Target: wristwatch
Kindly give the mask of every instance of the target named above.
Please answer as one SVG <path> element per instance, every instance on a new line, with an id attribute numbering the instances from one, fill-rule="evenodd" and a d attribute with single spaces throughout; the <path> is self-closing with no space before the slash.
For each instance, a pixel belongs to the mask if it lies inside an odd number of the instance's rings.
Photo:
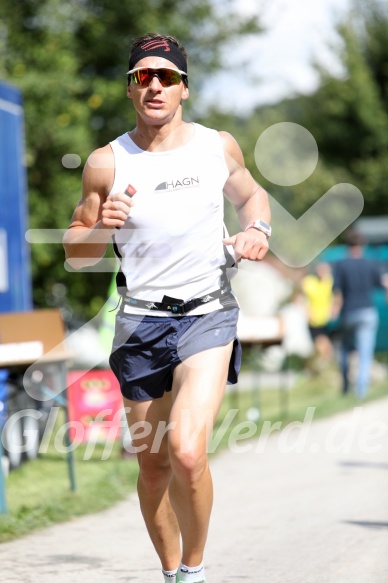
<path id="1" fill-rule="evenodd" d="M 245 229 L 246 232 L 249 228 L 254 228 L 258 230 L 263 232 L 267 237 L 271 237 L 272 230 L 271 226 L 261 220 L 255 220 L 255 221 L 249 224 L 248 225 Z"/>

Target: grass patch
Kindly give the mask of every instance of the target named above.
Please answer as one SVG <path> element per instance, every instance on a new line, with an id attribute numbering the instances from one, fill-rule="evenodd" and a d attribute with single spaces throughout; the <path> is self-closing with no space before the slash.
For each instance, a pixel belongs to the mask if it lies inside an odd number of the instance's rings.
<path id="1" fill-rule="evenodd" d="M 90 459 L 84 460 L 86 445 L 82 445 L 74 450 L 76 483 L 77 488 L 76 492 L 70 492 L 66 454 L 57 452 L 51 442 L 47 451 L 36 460 L 26 463 L 18 470 L 11 472 L 6 482 L 8 514 L 0 516 L 0 542 L 11 540 L 43 527 L 89 513 L 97 512 L 109 507 L 126 496 L 130 491 L 134 490 L 137 477 L 137 462 L 133 459 L 122 459 L 120 455 L 120 444 L 116 443 L 109 458 L 102 462 L 103 446 L 96 446 Z M 291 421 L 303 421 L 307 407 L 315 407 L 314 419 L 334 414 L 361 404 L 351 395 L 344 397 L 340 395 L 338 377 L 336 371 L 327 371 L 318 378 L 308 378 L 305 374 L 301 374 L 294 387 L 288 391 L 280 387 L 269 389 L 261 388 L 251 392 L 231 393 L 226 395 L 214 431 L 218 431 L 225 417 L 231 409 L 237 409 L 236 415 L 221 439 L 216 451 L 225 447 L 228 443 L 232 430 L 240 423 L 249 417 L 249 409 L 260 408 L 260 419 L 256 422 L 257 430 L 255 435 L 259 435 L 265 420 L 273 422 L 282 421 L 283 425 Z M 388 394 L 386 383 L 373 385 L 367 400 L 378 399 Z"/>
<path id="2" fill-rule="evenodd" d="M 260 414 L 259 419 L 254 421 L 256 425 L 256 431 L 252 437 L 259 437 L 265 420 L 274 423 L 281 420 L 283 428 L 287 423 L 294 421 L 303 421 L 308 407 L 315 407 L 313 420 L 333 415 L 360 405 L 360 401 L 351 393 L 343 397 L 340 391 L 340 379 L 337 371 L 329 368 L 318 377 L 309 377 L 305 371 L 300 374 L 291 390 L 287 390 L 287 380 L 283 380 L 283 385 L 279 381 L 279 386 L 271 389 L 261 388 L 256 385 L 256 389 L 252 391 L 228 394 L 223 403 L 215 427 L 215 432 L 220 428 L 223 420 L 230 409 L 236 409 L 237 413 L 230 426 L 220 441 L 219 448 L 226 447 L 232 432 L 238 424 L 250 418 L 249 410 L 258 409 Z M 375 383 L 364 402 L 375 400 L 388 395 L 387 382 Z"/>
<path id="3" fill-rule="evenodd" d="M 51 443 L 47 451 L 36 460 L 24 463 L 20 468 L 10 473 L 6 483 L 6 493 L 8 514 L 0 516 L 0 542 L 11 540 L 24 535 L 36 529 L 56 523 L 70 520 L 75 517 L 104 510 L 125 497 L 135 487 L 137 476 L 137 464 L 135 459 L 122 459 L 120 455 L 120 444 L 116 443 L 109 458 L 102 461 L 103 446 L 97 445 L 90 459 L 83 459 L 86 446 L 80 445 L 74 452 L 74 459 L 76 483 L 76 492 L 70 491 L 70 485 L 66 454 L 57 452 Z"/>

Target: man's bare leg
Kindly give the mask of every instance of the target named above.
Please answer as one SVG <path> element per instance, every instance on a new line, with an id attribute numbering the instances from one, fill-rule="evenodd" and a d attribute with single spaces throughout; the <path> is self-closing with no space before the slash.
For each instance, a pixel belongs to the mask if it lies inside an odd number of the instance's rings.
<path id="1" fill-rule="evenodd" d="M 151 424 L 152 428 L 151 434 L 143 438 L 133 439 L 133 446 L 137 448 L 137 455 L 140 469 L 138 481 L 138 492 L 141 509 L 149 535 L 162 564 L 162 568 L 166 570 L 174 570 L 179 566 L 181 558 L 180 537 L 179 528 L 175 514 L 170 504 L 168 488 L 172 473 L 170 465 L 166 434 L 162 439 L 160 445 L 155 452 L 151 451 L 159 421 L 168 422 L 171 405 L 171 393 L 166 393 L 164 397 L 153 401 L 139 402 L 124 399 L 124 405 L 127 409 L 127 418 L 129 429 L 136 423 L 144 421 Z"/>
<path id="2" fill-rule="evenodd" d="M 174 474 L 170 483 L 170 501 L 177 517 L 182 537 L 183 548 L 182 563 L 188 566 L 197 566 L 202 564 L 213 499 L 212 481 L 208 463 L 207 445 L 224 393 L 227 380 L 227 374 L 232 348 L 232 342 L 226 346 L 214 348 L 195 355 L 186 360 L 175 369 L 173 387 L 173 404 L 169 422 L 176 422 L 176 427 L 170 430 L 168 435 L 169 441 L 170 462 Z M 188 426 L 191 426 L 192 436 L 188 432 Z"/>

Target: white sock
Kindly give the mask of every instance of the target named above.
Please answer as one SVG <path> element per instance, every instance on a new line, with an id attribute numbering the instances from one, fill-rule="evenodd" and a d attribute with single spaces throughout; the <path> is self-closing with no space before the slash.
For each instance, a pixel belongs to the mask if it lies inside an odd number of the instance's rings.
<path id="1" fill-rule="evenodd" d="M 179 572 L 179 582 L 186 583 L 201 583 L 205 581 L 205 572 L 204 568 L 203 563 L 196 567 L 189 567 L 181 563 L 178 570 Z"/>
<path id="2" fill-rule="evenodd" d="M 176 583 L 176 579 L 177 569 L 176 569 L 172 571 L 167 571 L 163 569 L 162 568 L 162 572 L 164 576 L 165 582 L 166 583 Z"/>

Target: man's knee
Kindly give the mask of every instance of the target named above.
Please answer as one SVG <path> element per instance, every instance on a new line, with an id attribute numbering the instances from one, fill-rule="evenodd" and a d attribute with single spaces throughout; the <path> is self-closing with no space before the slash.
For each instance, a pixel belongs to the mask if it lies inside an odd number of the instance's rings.
<path id="1" fill-rule="evenodd" d="M 181 447 L 181 444 L 175 444 L 170 446 L 170 461 L 173 474 L 179 479 L 180 478 L 193 482 L 198 481 L 207 469 L 208 463 L 207 453 L 202 448 L 195 445 L 191 447 Z"/>
<path id="2" fill-rule="evenodd" d="M 169 481 L 171 476 L 171 467 L 168 454 L 163 454 L 159 453 L 155 454 L 139 455 L 139 465 L 140 471 L 139 478 L 149 491 L 153 489 L 158 489 L 163 484 Z"/>

